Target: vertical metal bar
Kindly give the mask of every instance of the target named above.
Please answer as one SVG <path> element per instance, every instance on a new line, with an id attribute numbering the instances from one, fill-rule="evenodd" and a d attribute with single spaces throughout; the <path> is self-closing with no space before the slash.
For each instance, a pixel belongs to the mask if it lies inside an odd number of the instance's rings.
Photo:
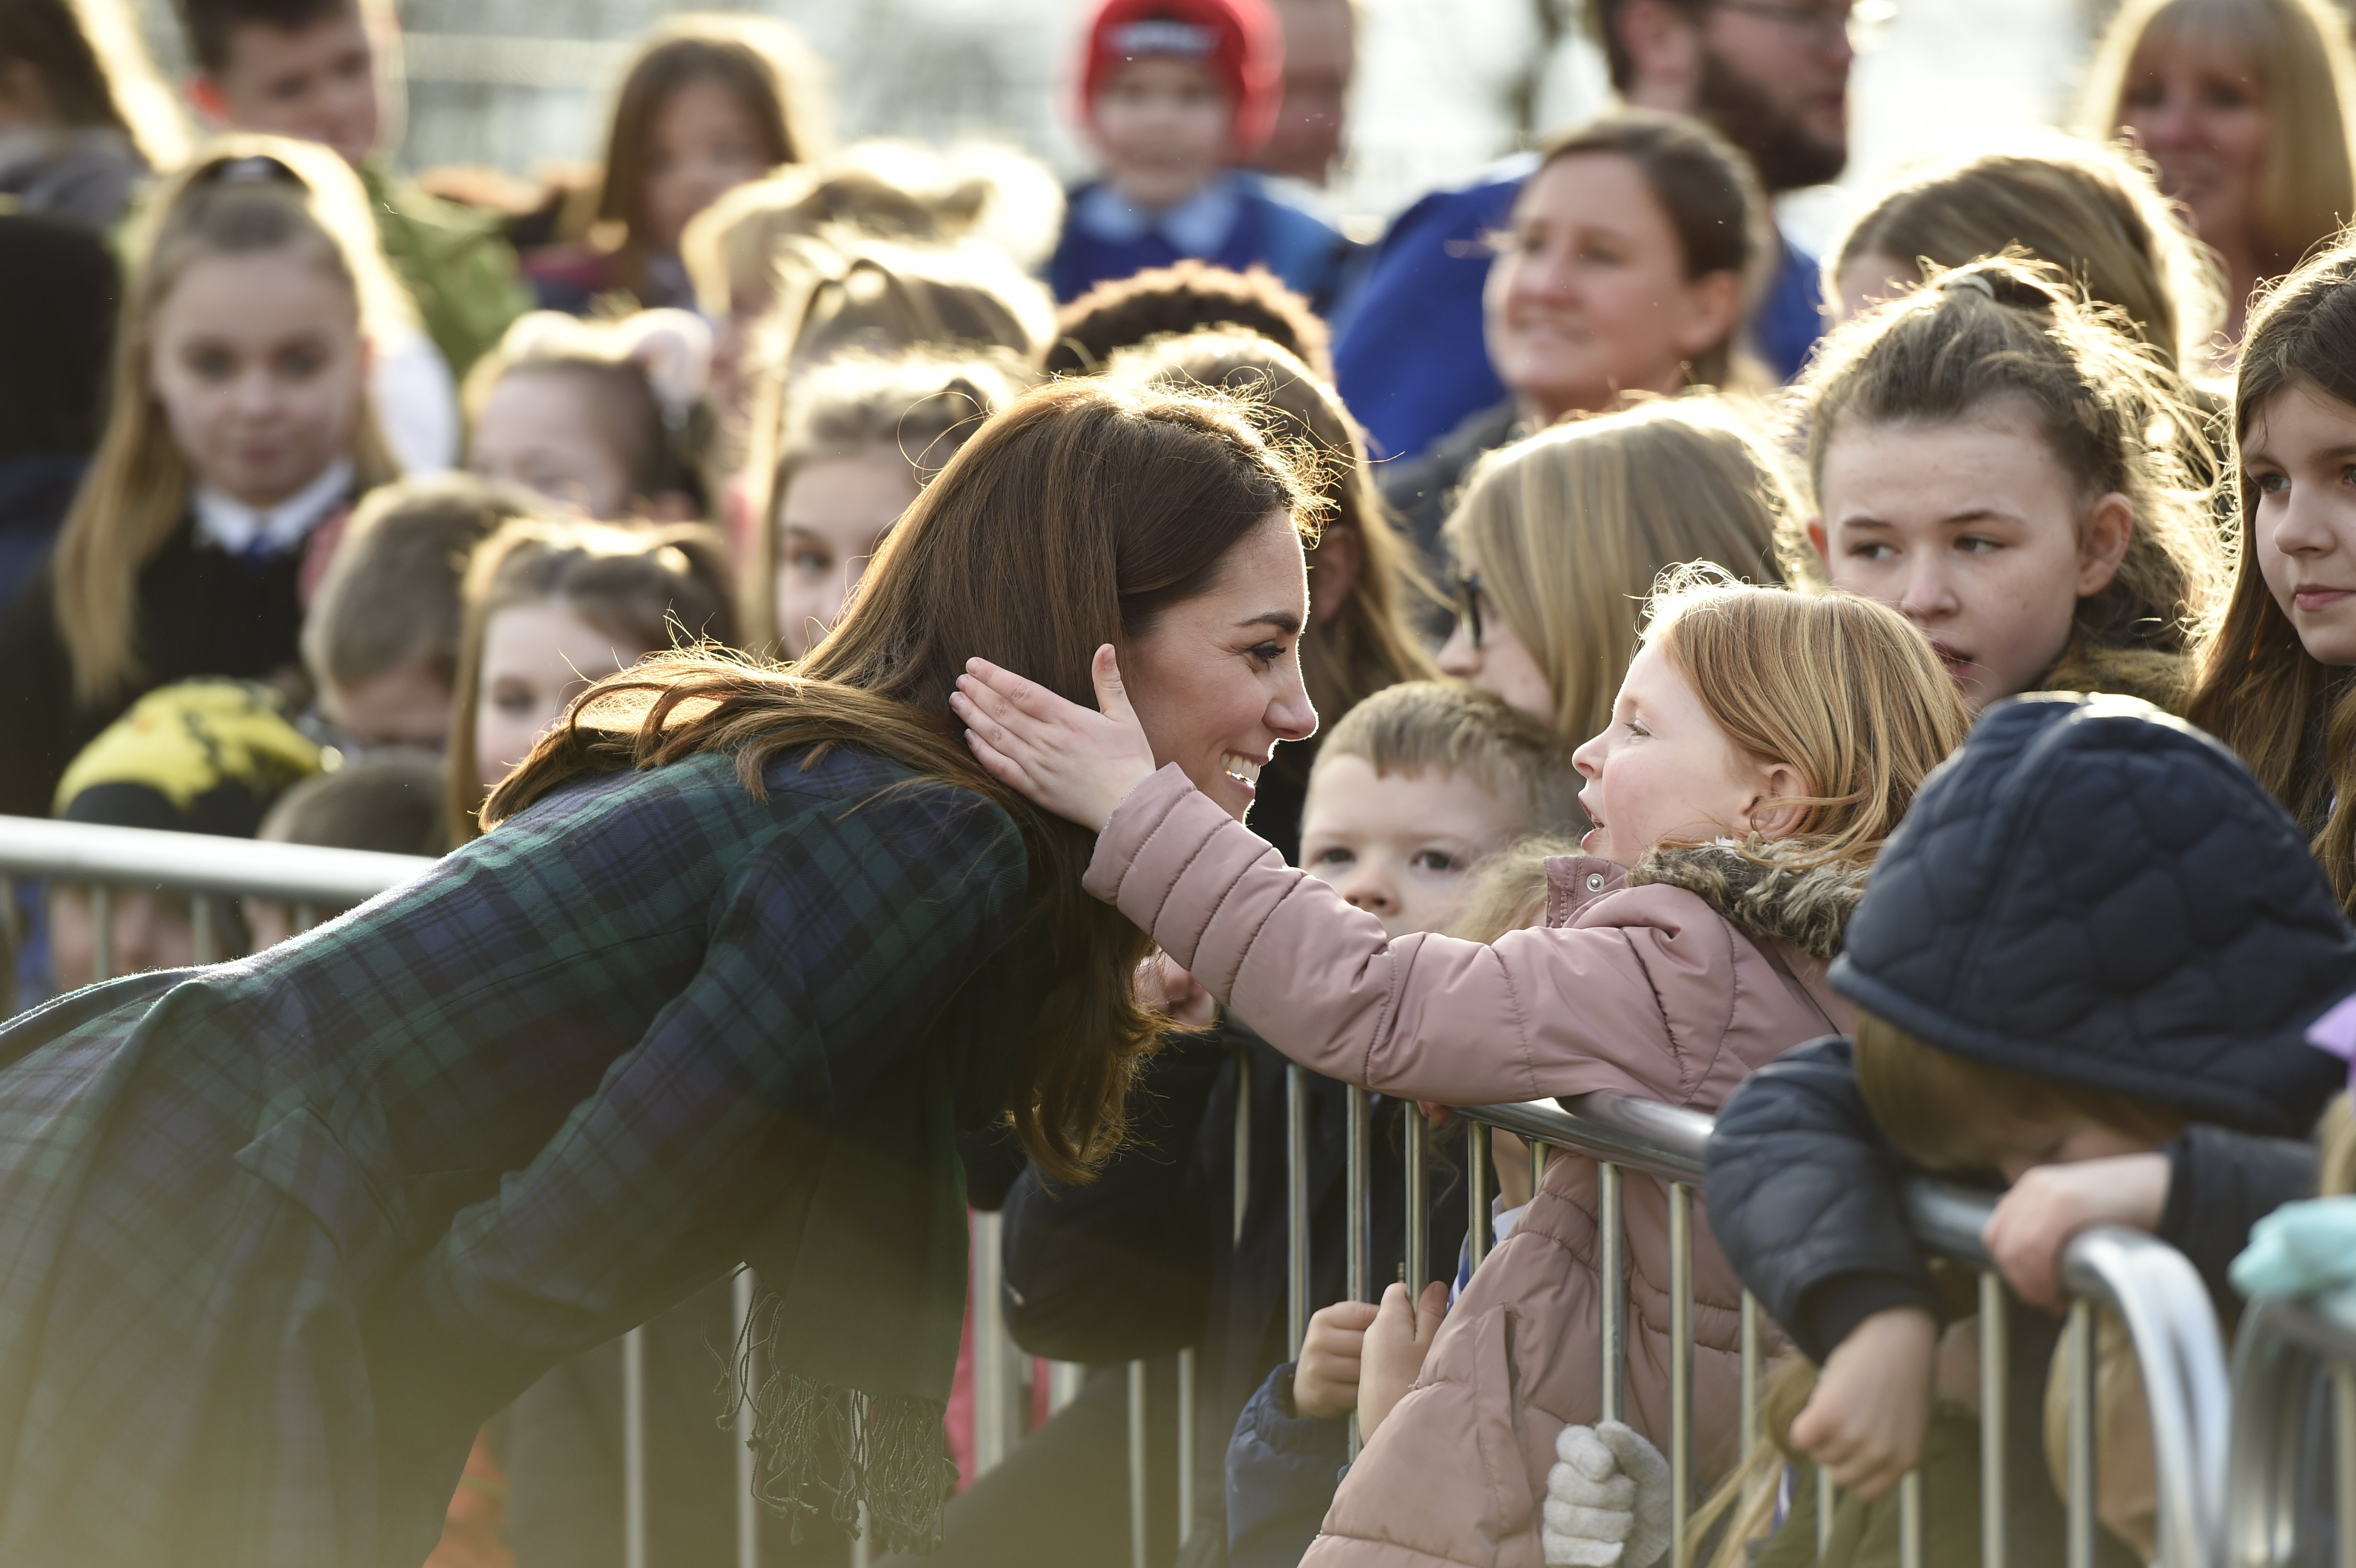
<path id="1" fill-rule="evenodd" d="M 1693 1381 L 1694 1366 L 1693 1189 L 1688 1184 L 1670 1183 L 1669 1200 L 1671 1350 L 1671 1461 L 1672 1562 L 1684 1565 L 1688 1560 L 1687 1521 L 1693 1510 Z"/>
<path id="2" fill-rule="evenodd" d="M 1419 1106 L 1410 1102 L 1402 1106 L 1405 1177 L 1405 1281 L 1410 1299 L 1419 1298 L 1430 1276 L 1430 1207 L 1428 1158 L 1428 1124 Z"/>
<path id="3" fill-rule="evenodd" d="M 1349 1228 L 1345 1239 L 1345 1294 L 1352 1302 L 1370 1302 L 1369 1253 L 1371 1240 L 1370 1144 L 1369 1133 L 1370 1109 L 1368 1091 L 1353 1084 L 1346 1089 L 1346 1140 L 1345 1197 Z"/>
<path id="4" fill-rule="evenodd" d="M 858 1531 L 851 1543 L 851 1568 L 869 1568 L 872 1554 L 869 1535 L 871 1521 L 866 1506 L 862 1501 L 858 1507 Z"/>
<path id="5" fill-rule="evenodd" d="M 1760 1372 L 1762 1352 L 1762 1340 L 1759 1303 L 1747 1287 L 1740 1294 L 1739 1310 L 1740 1361 L 1740 1452 L 1748 1458 L 1760 1439 Z"/>
<path id="6" fill-rule="evenodd" d="M 220 957 L 215 923 L 215 907 L 211 896 L 200 893 L 190 896 L 191 924 L 195 962 L 200 965 L 217 963 Z"/>
<path id="7" fill-rule="evenodd" d="M 2356 1562 L 2356 1367 L 2336 1361 L 2330 1364 L 2334 1450 L 2332 1510 L 2336 1568 L 2348 1568 Z"/>
<path id="8" fill-rule="evenodd" d="M 1922 1472 L 1918 1467 L 1901 1477 L 1899 1486 L 1900 1521 L 1900 1568 L 1923 1568 Z"/>
<path id="9" fill-rule="evenodd" d="M 113 977 L 114 950 L 112 923 L 113 916 L 112 888 L 106 883 L 91 884 L 88 892 L 92 933 L 92 965 L 91 979 L 93 983 Z"/>
<path id="10" fill-rule="evenodd" d="M 1059 1413 L 1076 1399 L 1086 1381 L 1087 1367 L 1084 1363 L 1051 1360 L 1048 1364 L 1048 1410 L 1051 1417 Z"/>
<path id="11" fill-rule="evenodd" d="M 2068 1466 L 2066 1502 L 2066 1562 L 2069 1568 L 2094 1568 L 2096 1549 L 2095 1403 L 2095 1322 L 2094 1303 L 2083 1298 L 2072 1302 L 2066 1326 L 2068 1392 Z"/>
<path id="12" fill-rule="evenodd" d="M 973 1338 L 973 1455 L 977 1478 L 1002 1461 L 1008 1447 L 1012 1406 L 1007 1337 L 1003 1316 L 1001 1215 L 975 1210 L 970 1216 Z"/>
<path id="13" fill-rule="evenodd" d="M 1194 1443 L 1195 1439 L 1194 1416 L 1196 1352 L 1191 1346 L 1177 1351 L 1177 1488 L 1178 1544 L 1182 1552 L 1194 1531 Z"/>
<path id="14" fill-rule="evenodd" d="M 1828 1472 L 1820 1467 L 1816 1471 L 1817 1510 L 1816 1530 L 1816 1554 L 1819 1564 L 1823 1563 L 1828 1552 L 1837 1493 Z"/>
<path id="15" fill-rule="evenodd" d="M 1529 1189 L 1534 1200 L 1542 1184 L 1550 1146 L 1531 1139 L 1527 1145 L 1529 1162 Z"/>
<path id="16" fill-rule="evenodd" d="M 1296 1360 L 1301 1353 L 1310 1310 L 1307 1121 L 1306 1070 L 1295 1062 L 1287 1067 L 1286 1147 L 1288 1328 L 1289 1356 Z"/>
<path id="17" fill-rule="evenodd" d="M 626 1568 L 648 1568 L 648 1535 L 647 1512 L 645 1347 L 642 1328 L 633 1328 L 623 1337 L 624 1496 L 624 1553 Z"/>
<path id="18" fill-rule="evenodd" d="M 1464 1176 L 1467 1197 L 1467 1246 L 1470 1267 L 1476 1271 L 1484 1260 L 1488 1248 L 1489 1208 L 1487 1179 L 1490 1164 L 1489 1127 L 1478 1122 L 1468 1122 Z"/>
<path id="19" fill-rule="evenodd" d="M 16 884 L 14 876 L 0 874 L 0 935 L 12 954 L 22 944 L 16 898 Z"/>
<path id="20" fill-rule="evenodd" d="M 1599 1282 L 1601 1292 L 1601 1330 L 1600 1408 L 1602 1420 L 1623 1420 L 1625 1365 L 1625 1264 L 1623 1211 L 1623 1171 L 1620 1166 L 1600 1160 L 1597 1164 L 1601 1221 Z"/>
<path id="21" fill-rule="evenodd" d="M 1128 1398 L 1129 1500 L 1131 1568 L 1146 1568 L 1148 1558 L 1147 1531 L 1148 1475 L 1147 1433 L 1147 1363 L 1141 1360 L 1128 1362 Z"/>
<path id="22" fill-rule="evenodd" d="M 735 1419 L 735 1505 L 737 1568 L 760 1568 L 759 1510 L 756 1496 L 755 1457 L 752 1445 L 755 1423 L 750 1399 L 740 1400 Z M 733 1345 L 744 1346 L 755 1297 L 756 1279 L 750 1266 L 740 1266 L 732 1279 Z"/>
<path id="23" fill-rule="evenodd" d="M 1991 1269 L 1978 1275 L 1980 1403 L 1982 1568 L 2006 1568 L 2008 1547 L 2007 1432 L 2008 1421 L 2008 1301 L 2000 1274 Z"/>
<path id="24" fill-rule="evenodd" d="M 297 933 L 307 931 L 318 923 L 318 917 L 316 904 L 307 901 L 296 902 L 294 908 L 294 930 Z"/>
<path id="25" fill-rule="evenodd" d="M 1242 1242 L 1248 1211 L 1251 1175 L 1253 1052 L 1249 1045 L 1238 1045 L 1233 1057 L 1237 1077 L 1233 1186 L 1233 1242 L 1238 1246 Z"/>

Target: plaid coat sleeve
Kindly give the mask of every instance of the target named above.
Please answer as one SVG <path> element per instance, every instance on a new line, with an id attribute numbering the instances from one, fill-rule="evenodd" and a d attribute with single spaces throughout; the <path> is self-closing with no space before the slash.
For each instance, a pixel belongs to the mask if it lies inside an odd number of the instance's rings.
<path id="1" fill-rule="evenodd" d="M 703 964 L 527 1168 L 508 1176 L 495 1197 L 466 1209 L 371 1314 L 372 1381 L 388 1393 L 379 1435 L 390 1453 L 407 1447 L 408 1401 L 420 1443 L 448 1419 L 443 1394 L 475 1402 L 552 1360 L 605 1341 L 722 1274 L 794 1178 L 805 1137 L 872 1093 L 891 1093 L 890 1075 L 958 979 L 987 961 L 1016 929 L 1026 889 L 1026 858 L 1019 833 L 1004 812 L 961 791 L 905 786 L 881 799 L 818 801 L 751 842 L 714 898 Z"/>

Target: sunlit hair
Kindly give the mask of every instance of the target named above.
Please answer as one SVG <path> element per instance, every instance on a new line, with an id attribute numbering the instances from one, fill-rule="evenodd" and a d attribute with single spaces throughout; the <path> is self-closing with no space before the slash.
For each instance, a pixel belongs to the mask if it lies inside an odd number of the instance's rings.
<path id="1" fill-rule="evenodd" d="M 1306 456 L 1324 506 L 1318 543 L 1310 555 L 1313 586 L 1319 551 L 1338 538 L 1334 549 L 1355 547 L 1360 560 L 1355 585 L 1336 612 L 1315 616 L 1301 645 L 1304 680 L 1314 709 L 1322 714 L 1340 715 L 1375 692 L 1400 681 L 1433 678 L 1439 673 L 1413 624 L 1412 614 L 1436 597 L 1375 483 L 1363 433 L 1332 385 L 1294 355 L 1252 330 L 1202 330 L 1117 353 L 1106 366 L 1107 376 L 1151 380 L 1176 389 L 1194 386 L 1222 389 L 1242 396 L 1274 438 Z"/>
<path id="2" fill-rule="evenodd" d="M 2349 106 L 2356 101 L 2356 62 L 2351 62 L 2347 17 L 2322 0 L 2126 0 L 2102 36 L 2088 70 L 2078 119 L 2083 133 L 2105 141 L 2120 133 L 2135 55 L 2146 42 L 2171 36 L 2190 41 L 2213 57 L 2245 63 L 2266 117 L 2266 158 L 2255 204 L 2261 276 L 2285 273 L 2356 214 L 2356 128 L 2349 121 Z"/>
<path id="3" fill-rule="evenodd" d="M 469 429 L 475 428 L 498 385 L 515 375 L 541 375 L 567 379 L 587 390 L 604 447 L 620 457 L 632 500 L 645 502 L 669 494 L 682 495 L 700 507 L 704 498 L 699 475 L 687 450 L 689 422 L 703 387 L 710 357 L 710 332 L 691 312 L 652 308 L 611 320 L 582 320 L 558 312 L 531 311 L 510 324 L 498 347 L 479 359 L 467 375 L 461 398 Z"/>
<path id="4" fill-rule="evenodd" d="M 1095 374 L 1104 369 L 1117 353 L 1206 328 L 1255 333 L 1286 350 L 1329 384 L 1333 379 L 1329 329 L 1307 301 L 1260 264 L 1240 272 L 1183 257 L 1169 267 L 1149 269 L 1101 283 L 1060 308 L 1043 364 L 1050 374 Z"/>
<path id="5" fill-rule="evenodd" d="M 1736 384 L 1736 342 L 1740 325 L 1767 286 L 1779 249 L 1773 236 L 1772 212 L 1750 159 L 1703 122 L 1683 115 L 1631 108 L 1611 112 L 1556 136 L 1538 150 L 1539 164 L 1522 188 L 1531 189 L 1537 171 L 1573 156 L 1617 156 L 1635 166 L 1677 236 L 1686 280 L 1692 282 L 1718 272 L 1731 273 L 1740 282 L 1743 305 L 1727 336 L 1695 357 L 1686 368 L 1689 385 L 1724 389 Z M 1498 244 L 1511 244 L 1510 231 Z"/>
<path id="6" fill-rule="evenodd" d="M 2084 299 L 2115 308 L 2171 367 L 2201 367 L 2224 315 L 2223 282 L 2212 256 L 2194 240 L 2155 184 L 2147 160 L 2126 147 L 2050 134 L 2008 149 L 1938 164 L 1911 174 L 1880 192 L 1826 255 L 1824 283 L 1826 298 L 1837 298 L 1839 275 L 1860 259 L 1878 254 L 1901 265 L 1952 269 L 2014 248 L 2063 270 Z"/>
<path id="7" fill-rule="evenodd" d="M 2190 477 L 2183 453 L 2205 427 L 2186 399 L 2183 381 L 2113 310 L 2081 303 L 2068 279 L 2051 264 L 2008 255 L 1938 272 L 1922 289 L 1854 317 L 1827 335 L 1794 389 L 1789 404 L 1794 444 L 1804 445 L 1812 483 L 1821 496 L 1826 453 L 1841 432 L 1856 427 L 1942 425 L 2012 411 L 2027 416 L 2084 509 L 2113 492 L 2127 498 L 2134 518 L 2124 558 L 2109 586 L 2075 605 L 2072 644 L 2185 653 L 2194 648 L 2214 610 L 2223 575 L 2223 549 L 2204 494 Z M 1797 517 L 1790 517 L 1778 539 L 1786 568 L 1795 576 L 1821 582 L 1826 571 Z"/>
<path id="8" fill-rule="evenodd" d="M 1435 679 L 1403 682 L 1374 694 L 1349 710 L 1323 739 L 1311 777 L 1342 756 L 1366 762 L 1377 777 L 1456 775 L 1468 778 L 1521 812 L 1516 829 L 1528 834 L 1584 822 L 1575 800 L 1582 781 L 1569 762 L 1569 750 L 1539 721 L 1520 712 L 1495 696 L 1462 682 Z"/>
<path id="9" fill-rule="evenodd" d="M 1452 555 L 1477 564 L 1483 594 L 1530 652 L 1547 677 L 1558 736 L 1576 744 L 1607 727 L 1617 689 L 1636 647 L 1643 602 L 1665 567 L 1706 560 L 1752 581 L 1781 581 L 1772 542 L 1780 522 L 1799 511 L 1777 456 L 1729 405 L 1712 397 L 1690 396 L 1562 423 L 1484 456 L 1472 471 L 1441 533 Z"/>
<path id="10" fill-rule="evenodd" d="M 643 293 L 647 256 L 642 204 L 649 172 L 648 158 L 657 120 L 677 93 L 697 81 L 716 81 L 725 90 L 762 139 L 763 160 L 767 166 L 806 163 L 823 154 L 828 136 L 822 73 L 797 31 L 783 21 L 758 16 L 691 12 L 672 16 L 647 35 L 616 91 L 594 215 L 620 258 L 623 283 Z"/>
<path id="11" fill-rule="evenodd" d="M 138 21 L 122 0 L 14 0 L 0 8 L 0 63 L 23 62 L 35 69 L 59 123 L 78 127 L 104 127 L 122 132 L 152 169 L 177 168 L 188 155 L 189 137 L 177 101 L 156 70 L 141 37 Z"/>
<path id="12" fill-rule="evenodd" d="M 507 523 L 474 549 L 461 589 L 462 612 L 452 726 L 445 750 L 448 817 L 461 841 L 477 836 L 485 796 L 475 731 L 480 711 L 486 640 L 492 619 L 501 611 L 523 605 L 560 603 L 619 649 L 669 650 L 676 645 L 734 645 L 735 634 L 724 549 L 709 528 L 697 525 L 617 525 L 530 518 Z"/>
<path id="13" fill-rule="evenodd" d="M 994 246 L 973 240 L 937 245 L 902 244 L 836 230 L 826 240 L 789 240 L 778 253 L 779 293 L 761 352 L 765 373 L 773 379 L 850 348 L 884 352 L 914 347 L 1006 349 L 1036 365 L 1054 329 L 1054 309 L 1045 288 Z"/>
<path id="14" fill-rule="evenodd" d="M 414 323 L 410 303 L 382 260 L 363 188 L 342 158 L 322 144 L 241 133 L 222 138 L 151 192 L 125 243 L 129 262 L 115 340 L 110 407 L 101 442 L 59 534 L 52 566 L 58 624 L 71 661 L 75 696 L 84 703 L 104 702 L 142 678 L 134 622 L 138 576 L 187 517 L 195 478 L 148 384 L 155 321 L 162 304 L 192 264 L 206 258 L 293 252 L 353 291 L 355 331 L 368 338 Z M 350 446 L 358 486 L 369 487 L 398 475 L 363 389 Z"/>
<path id="15" fill-rule="evenodd" d="M 2356 914 L 2356 686 L 2347 670 L 2326 666 L 2308 654 L 2264 580 L 2253 527 L 2260 498 L 2240 455 L 2270 407 L 2291 391 L 2307 390 L 2337 405 L 2344 419 L 2356 418 L 2356 241 L 2344 240 L 2284 279 L 2254 307 L 2239 362 L 2233 406 L 2239 517 L 2233 581 L 2214 635 L 2206 646 L 2185 716 L 2231 746 L 2266 788 L 2314 835 L 2313 848 L 2345 908 Z"/>
<path id="16" fill-rule="evenodd" d="M 1154 1029 L 1134 999 L 1130 977 L 1149 942 L 1129 921 L 1080 888 L 1095 836 L 1039 809 L 982 771 L 970 756 L 947 700 L 969 658 L 981 656 L 1075 701 L 1094 701 L 1089 663 L 1098 645 L 1146 634 L 1170 607 L 1206 590 L 1231 550 L 1277 514 L 1309 521 L 1316 497 L 1291 463 L 1227 396 L 1110 386 L 1091 379 L 1037 388 L 987 422 L 935 478 L 888 538 L 846 615 L 794 671 L 680 655 L 593 688 L 489 800 L 484 820 L 496 823 L 584 773 L 657 765 L 710 750 L 733 752 L 744 786 L 758 795 L 768 763 L 792 749 L 849 742 L 996 802 L 1020 825 L 1030 856 L 1030 929 L 1047 968 L 1038 1019 L 1012 1032 L 1019 1044 L 1006 1078 L 1012 1127 L 1031 1157 L 1059 1179 L 1082 1174 L 1119 1143 L 1125 1096 Z"/>
<path id="17" fill-rule="evenodd" d="M 1762 763 L 1788 763 L 1804 778 L 1808 794 L 1766 805 L 1800 808 L 1797 821 L 1786 835 L 1813 859 L 1869 860 L 1902 818 L 1926 775 L 1963 740 L 1970 719 L 1954 684 L 1920 631 L 1895 612 L 1863 597 L 1738 584 L 1712 567 L 1690 567 L 1671 571 L 1646 607 L 1645 643 L 1664 652 L 1685 677 L 1712 721 L 1740 753 Z"/>
<path id="18" fill-rule="evenodd" d="M 2157 1147 L 2177 1136 L 2192 1118 L 2190 1112 L 2133 1096 L 1985 1063 L 1931 1044 L 1869 1013 L 1860 1013 L 1854 1034 L 1854 1063 L 1858 1088 L 1879 1129 L 1903 1156 L 1933 1170 L 1958 1175 L 1994 1172 L 2000 1150 L 2080 1117 Z"/>
<path id="19" fill-rule="evenodd" d="M 1052 249 L 1063 210 L 1063 192 L 1044 166 L 1009 149 L 966 144 L 944 152 L 915 142 L 878 138 L 854 144 L 821 162 L 795 165 L 727 192 L 691 219 L 681 240 L 681 254 L 706 313 L 716 317 L 729 311 L 733 294 L 774 290 L 781 242 L 794 237 L 820 237 L 837 231 L 902 243 L 936 246 L 972 240 L 992 244 L 1022 266 L 1034 265 Z"/>
<path id="20" fill-rule="evenodd" d="M 1026 364 L 1003 351 L 964 353 L 916 349 L 891 356 L 848 351 L 793 377 L 785 389 L 782 411 L 761 430 L 747 471 L 764 480 L 753 492 L 752 514 L 759 519 L 743 593 L 746 645 L 765 654 L 783 652 L 785 629 L 776 624 L 776 582 L 781 561 L 783 519 L 778 509 L 796 473 L 816 462 L 875 454 L 906 464 L 919 486 L 937 474 L 989 417 L 1010 404 L 1036 379 Z"/>

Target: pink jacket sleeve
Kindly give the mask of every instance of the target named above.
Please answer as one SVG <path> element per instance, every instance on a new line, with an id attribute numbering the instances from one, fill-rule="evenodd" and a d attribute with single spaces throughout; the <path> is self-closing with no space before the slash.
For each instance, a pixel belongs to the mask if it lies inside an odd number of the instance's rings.
<path id="1" fill-rule="evenodd" d="M 1195 789 L 1173 764 L 1132 790 L 1103 829 L 1084 883 L 1090 894 L 1115 904 L 1240 1018 L 1287 1055 L 1321 1073 L 1391 1094 L 1463 1105 L 1615 1089 L 1676 1103 L 1689 1098 L 1711 1063 L 1687 1061 L 1663 1014 L 1660 987 L 1723 989 L 1733 965 L 1731 930 L 1696 898 L 1650 887 L 1608 895 L 1584 912 L 1595 923 L 1511 933 L 1492 945 L 1424 933 L 1387 939 L 1379 922 L 1294 867 Z"/>

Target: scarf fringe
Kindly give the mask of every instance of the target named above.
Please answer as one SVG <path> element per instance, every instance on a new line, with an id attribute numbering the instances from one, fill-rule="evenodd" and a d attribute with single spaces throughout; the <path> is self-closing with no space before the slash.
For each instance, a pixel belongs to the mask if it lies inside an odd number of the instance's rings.
<path id="1" fill-rule="evenodd" d="M 774 1338 L 784 1302 L 774 1293 L 764 1294 L 751 1311 L 722 1382 L 723 1429 L 734 1431 L 742 1410 L 752 1411 L 755 1497 L 776 1517 L 789 1520 L 792 1542 L 801 1544 L 804 1520 L 826 1517 L 854 1540 L 861 1534 L 861 1504 L 873 1539 L 884 1552 L 935 1552 L 943 1539 L 945 1507 L 958 1475 L 946 1450 L 944 1403 L 914 1396 L 876 1396 L 774 1368 L 761 1353 Z"/>

